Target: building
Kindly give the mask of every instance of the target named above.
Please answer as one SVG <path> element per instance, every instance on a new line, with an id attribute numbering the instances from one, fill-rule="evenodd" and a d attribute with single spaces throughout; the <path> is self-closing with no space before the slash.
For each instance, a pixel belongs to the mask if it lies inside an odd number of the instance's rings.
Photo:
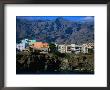
<path id="1" fill-rule="evenodd" d="M 29 46 L 36 42 L 36 40 L 34 40 L 24 39 L 20 42 L 23 43 L 27 44 L 27 46 Z"/>
<path id="2" fill-rule="evenodd" d="M 61 53 L 71 53 L 71 45 L 67 44 L 69 45 L 65 44 L 60 44 L 62 45 L 58 45 L 58 51 Z"/>
<path id="3" fill-rule="evenodd" d="M 74 51 L 75 51 L 75 44 L 71 44 L 71 50 Z"/>
<path id="4" fill-rule="evenodd" d="M 29 40 L 28 39 L 25 39 L 21 40 L 21 43 L 28 43 Z"/>
<path id="5" fill-rule="evenodd" d="M 47 43 L 40 42 L 36 42 L 32 44 L 32 46 L 38 49 L 41 48 L 49 48 L 49 44 Z"/>
<path id="6" fill-rule="evenodd" d="M 17 43 L 16 48 L 21 51 L 24 51 L 22 50 L 27 49 L 25 48 L 29 46 L 30 45 L 31 45 L 37 41 L 35 40 L 24 39 L 20 41 L 22 42 L 21 43 Z"/>
<path id="7" fill-rule="evenodd" d="M 83 44 L 82 47 L 82 53 L 88 53 L 88 49 L 86 44 Z"/>
<path id="8" fill-rule="evenodd" d="M 58 45 L 58 51 L 61 53 L 66 53 L 66 45 L 64 44 L 60 44 L 62 45 Z"/>
<path id="9" fill-rule="evenodd" d="M 37 41 L 35 40 L 28 40 L 29 45 L 31 45 L 35 43 Z"/>
<path id="10" fill-rule="evenodd" d="M 72 52 L 71 48 L 73 47 L 70 45 L 66 45 L 66 53 L 71 53 Z"/>
<path id="11" fill-rule="evenodd" d="M 25 43 L 20 43 L 16 45 L 16 48 L 21 51 L 25 49 Z"/>
<path id="12" fill-rule="evenodd" d="M 81 45 L 71 44 L 71 51 L 77 54 L 81 52 L 82 48 L 82 46 Z"/>
<path id="13" fill-rule="evenodd" d="M 94 47 L 94 44 L 92 43 L 89 43 L 80 45 L 72 44 L 69 45 L 68 43 L 68 45 L 64 44 L 57 45 L 58 47 L 58 51 L 61 53 L 69 53 L 74 52 L 75 54 L 82 53 L 80 52 L 85 53 L 89 53 L 89 50 L 92 49 L 93 51 Z"/>
<path id="14" fill-rule="evenodd" d="M 29 46 L 29 40 L 27 39 L 23 39 L 22 41 L 21 39 L 21 44 L 25 45 L 25 48 Z"/>
<path id="15" fill-rule="evenodd" d="M 41 53 L 48 53 L 49 51 L 49 44 L 47 43 L 40 42 L 36 42 L 32 44 L 32 47 L 41 51 Z"/>
<path id="16" fill-rule="evenodd" d="M 82 49 L 81 45 L 75 45 L 75 52 L 76 54 L 80 53 Z"/>
<path id="17" fill-rule="evenodd" d="M 94 43 L 85 43 L 87 44 L 83 44 L 82 47 L 82 52 L 85 53 L 89 53 L 90 48 L 91 49 L 94 50 Z"/>
<path id="18" fill-rule="evenodd" d="M 25 39 L 21 40 L 21 43 L 17 43 L 16 46 L 17 49 L 21 51 L 23 51 L 28 45 L 28 39 Z"/>

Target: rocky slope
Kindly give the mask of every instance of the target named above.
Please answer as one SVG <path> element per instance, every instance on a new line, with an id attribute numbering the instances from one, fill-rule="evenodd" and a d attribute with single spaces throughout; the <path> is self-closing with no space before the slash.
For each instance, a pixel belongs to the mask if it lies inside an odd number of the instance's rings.
<path id="1" fill-rule="evenodd" d="M 78 21 L 66 20 L 62 17 L 59 17 L 53 20 L 28 20 L 24 19 L 16 18 L 16 38 L 18 43 L 21 39 L 27 38 L 30 39 L 36 39 L 38 41 L 48 42 L 65 43 L 73 43 L 80 44 L 89 42 L 93 42 L 94 40 L 94 21 L 89 20 L 83 21 Z"/>

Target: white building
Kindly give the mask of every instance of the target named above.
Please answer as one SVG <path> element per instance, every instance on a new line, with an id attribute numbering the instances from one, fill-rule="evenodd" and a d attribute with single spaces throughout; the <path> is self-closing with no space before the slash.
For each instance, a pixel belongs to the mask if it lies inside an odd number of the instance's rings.
<path id="1" fill-rule="evenodd" d="M 75 51 L 75 44 L 71 44 L 71 50 L 74 51 Z"/>
<path id="2" fill-rule="evenodd" d="M 18 50 L 22 51 L 27 47 L 29 42 L 28 41 L 30 40 L 26 39 L 21 40 L 21 43 L 17 44 L 16 47 Z"/>
<path id="3" fill-rule="evenodd" d="M 58 51 L 62 53 L 68 53 L 75 52 L 76 54 L 80 52 L 81 52 L 81 46 L 79 45 L 74 44 L 70 44 L 66 45 L 67 44 L 61 44 L 63 45 L 58 45 Z"/>
<path id="4" fill-rule="evenodd" d="M 16 45 L 16 48 L 21 51 L 25 49 L 25 43 L 20 43 Z"/>
<path id="5" fill-rule="evenodd" d="M 58 47 L 58 51 L 62 53 L 68 53 L 75 52 L 73 53 L 77 54 L 81 52 L 84 53 L 88 53 L 89 51 L 89 49 L 94 49 L 94 44 L 92 43 L 89 43 L 80 45 L 72 44 L 67 44 L 69 45 L 65 44 L 59 44 L 61 45 L 56 44 Z"/>
<path id="6" fill-rule="evenodd" d="M 82 48 L 81 45 L 71 44 L 71 51 L 77 54 L 80 53 Z"/>
<path id="7" fill-rule="evenodd" d="M 22 42 L 20 43 L 27 43 L 28 45 L 29 41 L 28 39 L 24 39 L 20 41 Z"/>
<path id="8" fill-rule="evenodd" d="M 71 47 L 73 46 L 69 45 L 66 45 L 66 53 L 71 53 Z"/>
<path id="9" fill-rule="evenodd" d="M 66 53 L 66 45 L 64 44 L 60 45 L 58 45 L 58 51 L 62 53 Z"/>
<path id="10" fill-rule="evenodd" d="M 83 44 L 82 47 L 82 52 L 84 53 L 88 53 L 89 51 L 89 49 L 93 49 L 94 51 L 94 43 L 85 43 L 87 44 Z"/>

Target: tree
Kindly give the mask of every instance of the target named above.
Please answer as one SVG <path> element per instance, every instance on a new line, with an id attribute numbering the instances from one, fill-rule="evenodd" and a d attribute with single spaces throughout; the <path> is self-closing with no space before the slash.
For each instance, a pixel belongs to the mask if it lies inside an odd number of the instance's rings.
<path id="1" fill-rule="evenodd" d="M 49 45 L 50 51 L 50 53 L 52 53 L 56 52 L 57 48 L 56 48 L 55 44 L 50 43 Z"/>
<path id="2" fill-rule="evenodd" d="M 94 50 L 92 49 L 88 49 L 89 54 L 90 53 L 94 53 Z"/>

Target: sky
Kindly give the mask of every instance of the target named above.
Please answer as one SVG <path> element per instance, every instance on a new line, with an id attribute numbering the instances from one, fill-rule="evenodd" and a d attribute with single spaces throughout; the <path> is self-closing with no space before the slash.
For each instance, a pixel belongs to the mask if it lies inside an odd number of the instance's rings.
<path id="1" fill-rule="evenodd" d="M 59 17 L 63 17 L 64 19 L 71 20 L 79 21 L 82 20 L 94 20 L 94 16 L 16 16 L 16 18 L 24 19 L 33 20 L 51 20 L 55 19 Z"/>

